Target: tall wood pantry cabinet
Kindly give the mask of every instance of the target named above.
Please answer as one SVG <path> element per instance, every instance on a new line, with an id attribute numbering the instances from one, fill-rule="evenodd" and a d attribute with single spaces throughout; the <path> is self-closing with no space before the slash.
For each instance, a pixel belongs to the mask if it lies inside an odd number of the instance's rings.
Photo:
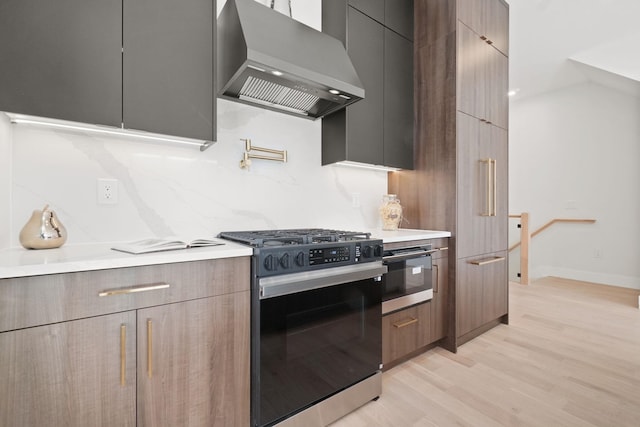
<path id="1" fill-rule="evenodd" d="M 446 347 L 454 352 L 460 345 L 502 322 L 508 322 L 507 236 L 508 218 L 508 4 L 502 0 L 415 0 L 416 37 L 415 41 L 416 69 L 415 77 L 417 118 L 414 170 L 389 174 L 389 192 L 396 194 L 403 203 L 404 213 L 412 227 L 449 230 L 452 234 L 449 247 L 449 277 L 450 289 L 448 304 L 449 317 Z"/>
<path id="2" fill-rule="evenodd" d="M 0 426 L 49 426 L 53 427 L 120 426 L 197 426 L 244 427 L 249 425 L 249 257 L 232 258 L 5 279 L 0 281 Z"/>

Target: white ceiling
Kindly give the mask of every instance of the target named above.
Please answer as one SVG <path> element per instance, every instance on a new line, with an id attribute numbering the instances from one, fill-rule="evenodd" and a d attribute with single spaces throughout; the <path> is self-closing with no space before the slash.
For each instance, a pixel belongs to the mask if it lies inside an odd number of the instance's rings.
<path id="1" fill-rule="evenodd" d="M 514 100 L 576 84 L 593 81 L 640 96 L 640 0 L 507 0 L 510 6 L 510 89 L 520 89 Z"/>

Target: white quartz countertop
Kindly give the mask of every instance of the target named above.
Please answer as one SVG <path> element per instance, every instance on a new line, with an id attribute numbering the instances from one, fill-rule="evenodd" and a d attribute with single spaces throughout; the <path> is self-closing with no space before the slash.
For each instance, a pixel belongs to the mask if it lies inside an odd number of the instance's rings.
<path id="1" fill-rule="evenodd" d="M 65 245 L 57 249 L 31 250 L 20 248 L 0 250 L 0 279 L 93 270 L 182 262 L 245 256 L 251 256 L 253 252 L 252 248 L 224 240 L 224 245 L 175 250 L 134 255 L 110 249 L 116 243 L 109 243 L 74 245 Z"/>
<path id="2" fill-rule="evenodd" d="M 149 253 L 135 255 L 112 250 L 111 247 L 120 242 L 76 245 L 65 245 L 57 249 L 35 250 L 28 250 L 21 248 L 15 248 L 0 250 L 0 279 L 41 275 L 149 265 L 226 258 L 244 256 L 251 256 L 253 252 L 252 248 L 229 241 L 224 241 L 224 245 Z M 389 243 L 450 237 L 451 233 L 447 231 L 404 229 L 393 231 L 378 230 L 369 230 L 372 237 L 382 239 L 384 243 Z"/>
<path id="3" fill-rule="evenodd" d="M 390 243 L 430 239 L 451 237 L 451 233 L 447 231 L 428 230 L 408 229 L 399 229 L 394 231 L 376 230 L 370 230 L 372 237 L 382 239 L 384 243 Z"/>

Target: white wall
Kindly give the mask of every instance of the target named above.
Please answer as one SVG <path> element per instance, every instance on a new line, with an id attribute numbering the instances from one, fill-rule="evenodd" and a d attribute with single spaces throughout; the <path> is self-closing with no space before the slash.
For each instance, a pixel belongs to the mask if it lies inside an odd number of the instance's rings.
<path id="1" fill-rule="evenodd" d="M 532 231 L 554 218 L 595 218 L 596 224 L 556 224 L 533 239 L 530 259 L 531 277 L 535 278 L 549 275 L 640 289 L 640 143 L 640 99 L 593 83 L 585 83 L 519 101 L 512 101 L 510 109 L 510 213 L 530 212 Z"/>
<path id="2" fill-rule="evenodd" d="M 358 230 L 379 227 L 378 208 L 387 187 L 387 173 L 321 165 L 321 121 L 315 122 L 218 99 L 218 142 L 205 152 L 189 147 L 148 143 L 113 137 L 49 130 L 41 128 L 10 124 L 4 114 L 0 114 L 0 248 L 18 247 L 18 233 L 33 211 L 49 203 L 69 232 L 68 244 L 130 240 L 151 236 L 186 235 L 213 235 L 225 230 L 260 229 L 296 227 L 332 227 Z M 249 171 L 239 169 L 239 164 L 244 148 L 241 138 L 251 138 L 254 145 L 288 150 L 290 160 L 286 164 L 256 160 Z M 97 178 L 116 178 L 119 182 L 119 203 L 115 205 L 97 205 L 96 182 Z M 296 14 L 297 0 L 293 5 L 294 18 L 320 29 L 320 1 L 316 0 Z"/>

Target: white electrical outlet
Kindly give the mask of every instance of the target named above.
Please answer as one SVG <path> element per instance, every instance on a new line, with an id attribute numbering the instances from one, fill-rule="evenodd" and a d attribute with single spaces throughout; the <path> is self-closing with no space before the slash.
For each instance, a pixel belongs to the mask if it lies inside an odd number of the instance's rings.
<path id="1" fill-rule="evenodd" d="M 114 179 L 109 179 L 103 178 L 97 180 L 97 198 L 98 204 L 118 204 L 118 180 Z"/>
<path id="2" fill-rule="evenodd" d="M 360 193 L 353 193 L 351 194 L 352 198 L 352 207 L 354 208 L 358 208 L 361 206 L 360 201 Z"/>

